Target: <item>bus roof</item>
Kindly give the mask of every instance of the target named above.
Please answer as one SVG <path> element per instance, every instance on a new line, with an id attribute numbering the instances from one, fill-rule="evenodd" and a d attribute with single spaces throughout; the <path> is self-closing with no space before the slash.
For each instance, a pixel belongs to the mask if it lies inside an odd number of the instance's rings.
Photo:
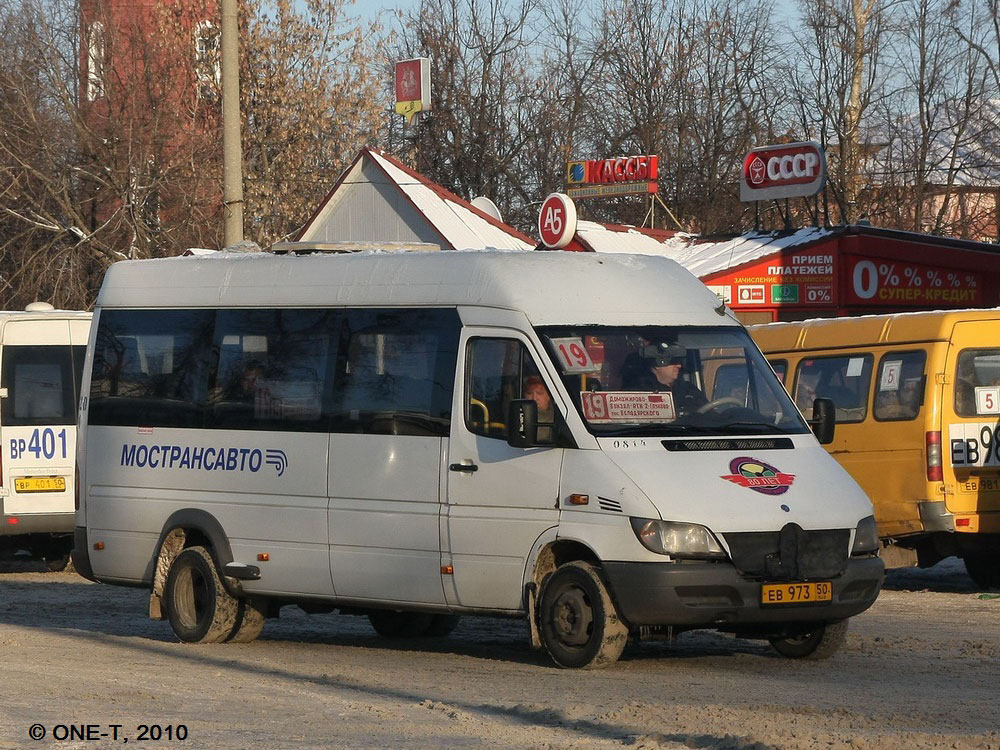
<path id="1" fill-rule="evenodd" d="M 1000 320 L 1000 308 L 938 311 L 927 311 L 839 318 L 819 318 L 796 322 L 763 324 L 749 327 L 755 341 L 763 352 L 804 351 L 865 346 L 941 340 L 948 340 L 954 325 L 961 322 L 995 320 Z"/>
<path id="2" fill-rule="evenodd" d="M 118 262 L 107 271 L 97 303 L 100 308 L 150 308 L 368 306 L 482 306 L 523 311 L 533 325 L 558 324 L 642 325 L 660 324 L 695 325 L 739 325 L 732 313 L 718 314 L 722 304 L 700 281 L 675 262 L 663 257 L 560 252 L 510 251 L 451 251 L 434 253 L 410 252 L 366 252 L 346 254 L 275 255 L 270 253 L 220 253 L 215 255 Z"/>
<path id="3" fill-rule="evenodd" d="M 4 311 L 0 310 L 0 324 L 12 321 L 75 320 L 88 320 L 92 318 L 92 313 L 87 311 L 53 309 L 51 310 L 40 310 L 26 311 L 22 310 L 14 311 Z"/>

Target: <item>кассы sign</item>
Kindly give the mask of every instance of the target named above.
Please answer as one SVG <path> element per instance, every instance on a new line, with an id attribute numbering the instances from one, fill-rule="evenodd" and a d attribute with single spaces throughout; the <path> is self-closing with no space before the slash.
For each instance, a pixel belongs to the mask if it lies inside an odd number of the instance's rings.
<path id="1" fill-rule="evenodd" d="M 611 184 L 615 183 L 658 180 L 658 155 L 636 155 L 598 160 L 576 161 L 567 163 L 567 185 L 596 184 Z"/>
<path id="2" fill-rule="evenodd" d="M 826 176 L 825 152 L 817 142 L 809 141 L 754 148 L 745 158 L 740 188 L 740 199 L 744 202 L 815 195 L 824 188 Z"/>

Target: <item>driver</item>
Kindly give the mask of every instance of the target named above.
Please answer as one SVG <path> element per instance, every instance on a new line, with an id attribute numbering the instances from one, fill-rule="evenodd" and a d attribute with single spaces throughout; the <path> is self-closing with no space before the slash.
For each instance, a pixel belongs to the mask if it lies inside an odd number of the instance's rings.
<path id="1" fill-rule="evenodd" d="M 679 377 L 685 362 L 687 353 L 686 348 L 678 344 L 669 344 L 665 342 L 646 346 L 641 350 L 646 368 L 640 375 L 635 390 L 666 392 L 672 393 L 675 411 L 680 416 L 694 412 L 707 403 L 705 395 L 694 385 Z"/>

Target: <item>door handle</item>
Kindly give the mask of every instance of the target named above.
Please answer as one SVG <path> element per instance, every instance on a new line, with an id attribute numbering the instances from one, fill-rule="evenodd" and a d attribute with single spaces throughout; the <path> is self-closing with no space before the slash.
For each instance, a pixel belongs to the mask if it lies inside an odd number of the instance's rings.
<path id="1" fill-rule="evenodd" d="M 460 463 L 454 463 L 450 464 L 449 469 L 452 471 L 470 473 L 477 471 L 479 467 L 467 459 Z"/>

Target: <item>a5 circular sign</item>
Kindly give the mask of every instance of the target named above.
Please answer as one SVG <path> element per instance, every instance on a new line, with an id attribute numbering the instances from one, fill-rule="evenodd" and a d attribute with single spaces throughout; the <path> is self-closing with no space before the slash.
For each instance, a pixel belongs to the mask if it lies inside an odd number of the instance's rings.
<path id="1" fill-rule="evenodd" d="M 539 235 L 543 244 L 547 247 L 553 249 L 560 249 L 569 244 L 575 234 L 577 225 L 577 214 L 574 202 L 569 196 L 561 193 L 551 193 L 542 203 L 538 223 Z"/>

